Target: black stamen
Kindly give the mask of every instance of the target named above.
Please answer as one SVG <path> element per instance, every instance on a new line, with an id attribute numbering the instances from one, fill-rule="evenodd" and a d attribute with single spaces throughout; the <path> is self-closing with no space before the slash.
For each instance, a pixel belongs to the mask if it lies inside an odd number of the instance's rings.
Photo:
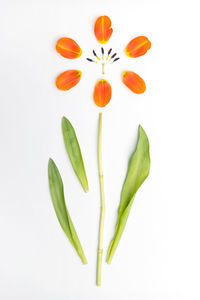
<path id="1" fill-rule="evenodd" d="M 88 58 L 85 59 L 89 60 L 87 61 L 94 62 L 92 59 Z"/>
<path id="2" fill-rule="evenodd" d="M 108 54 L 109 56 L 112 50 L 112 48 L 110 48 L 108 52 Z"/>
<path id="3" fill-rule="evenodd" d="M 104 53 L 104 49 L 105 48 L 101 47 L 102 56 Z"/>
<path id="4" fill-rule="evenodd" d="M 95 51 L 93 49 L 93 53 L 96 58 L 97 56 L 97 55 Z"/>
<path id="5" fill-rule="evenodd" d="M 119 56 L 118 58 L 116 58 L 112 61 L 114 62 L 120 59 Z"/>
<path id="6" fill-rule="evenodd" d="M 118 54 L 116 53 L 112 55 L 111 58 L 112 59 Z"/>

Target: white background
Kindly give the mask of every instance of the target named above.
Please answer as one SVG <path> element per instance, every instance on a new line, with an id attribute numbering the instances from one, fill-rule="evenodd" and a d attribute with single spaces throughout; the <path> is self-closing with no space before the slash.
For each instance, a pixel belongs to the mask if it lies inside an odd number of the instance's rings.
<path id="1" fill-rule="evenodd" d="M 121 1 L 57 0 L 6 1 L 0 0 L 0 9 L 0 184 L 0 298 L 4 300 L 19 299 L 56 300 L 131 299 L 141 300 L 190 299 L 200 299 L 199 283 L 200 279 L 200 136 L 199 58 L 200 50 L 198 1 L 125 0 Z M 97 135 L 99 110 L 93 102 L 92 95 L 95 82 L 101 78 L 101 66 L 86 61 L 86 57 L 92 57 L 92 48 L 99 53 L 100 47 L 93 34 L 93 26 L 97 17 L 106 14 L 111 18 L 114 32 L 105 49 L 113 48 L 120 56 L 120 61 L 107 68 L 105 77 L 112 86 L 112 101 L 103 111 L 103 164 L 105 179 L 106 205 L 106 217 L 104 235 L 104 259 L 114 231 L 121 189 L 126 172 L 128 160 L 136 144 L 138 124 L 142 124 L 150 139 L 152 167 L 150 175 L 137 193 L 124 233 L 111 265 L 103 264 L 102 288 L 95 287 L 96 257 L 100 203 L 97 164 Z M 51 201 L 48 187 L 47 166 L 49 156 L 54 159 L 63 178 L 67 205 L 87 257 L 89 264 L 84 267 L 59 226 Z M 64 147 L 61 129 L 61 119 L 63 115 L 69 118 L 75 128 L 80 143 L 88 177 L 90 190 L 88 194 L 84 193 L 72 169 Z M 128 42 L 137 35 L 145 35 L 152 41 L 152 47 L 145 56 L 135 59 L 127 58 L 123 51 Z M 68 60 L 60 56 L 55 49 L 57 39 L 64 36 L 72 37 L 81 47 L 84 53 L 78 60 Z M 55 79 L 59 73 L 74 68 L 81 69 L 83 73 L 80 83 L 67 93 L 56 90 Z M 134 95 L 121 82 L 122 70 L 133 70 L 146 80 L 147 90 L 143 95 Z"/>

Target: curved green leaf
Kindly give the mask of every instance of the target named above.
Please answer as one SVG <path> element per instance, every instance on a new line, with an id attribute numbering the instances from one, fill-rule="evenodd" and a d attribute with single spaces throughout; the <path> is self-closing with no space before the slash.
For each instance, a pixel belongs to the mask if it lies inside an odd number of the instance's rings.
<path id="1" fill-rule="evenodd" d="M 62 228 L 71 243 L 76 250 L 83 263 L 83 264 L 87 264 L 87 261 L 81 245 L 74 227 L 68 211 L 65 202 L 63 184 L 60 174 L 56 165 L 52 159 L 49 159 L 48 168 L 49 186 L 52 200 L 56 214 Z"/>
<path id="2" fill-rule="evenodd" d="M 118 210 L 118 218 L 114 237 L 110 244 L 108 251 L 107 258 L 107 263 L 111 263 L 112 259 L 117 247 L 125 227 L 135 195 L 137 191 L 149 174 L 150 166 L 149 143 L 148 138 L 143 128 L 139 125 L 139 136 L 136 151 L 132 155 L 129 162 L 126 178 L 124 182 L 121 194 L 120 204 Z"/>
<path id="3" fill-rule="evenodd" d="M 63 117 L 62 120 L 62 129 L 64 140 L 65 146 L 74 170 L 85 192 L 89 191 L 88 190 L 88 183 L 84 165 L 80 147 L 77 139 L 75 131 L 72 125 L 69 120 L 65 117 Z"/>

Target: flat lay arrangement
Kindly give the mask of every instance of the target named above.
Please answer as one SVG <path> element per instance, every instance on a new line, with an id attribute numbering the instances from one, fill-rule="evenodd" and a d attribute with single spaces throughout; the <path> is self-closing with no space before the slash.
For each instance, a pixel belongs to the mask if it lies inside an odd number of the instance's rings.
<path id="1" fill-rule="evenodd" d="M 117 1 L 65 0 L 37 1 L 0 1 L 0 34 L 1 38 L 0 57 L 1 88 L 0 131 L 1 150 L 0 161 L 0 232 L 1 240 L 0 273 L 0 300 L 24 300 L 28 298 L 42 300 L 200 300 L 200 242 L 199 237 L 200 219 L 199 215 L 200 207 L 199 171 L 200 163 L 199 115 L 200 107 L 199 71 L 200 67 L 199 12 L 199 1 L 121 0 Z"/>
<path id="2" fill-rule="evenodd" d="M 114 234 L 109 246 L 107 254 L 106 262 L 110 264 L 121 238 L 136 194 L 138 190 L 149 174 L 150 167 L 149 141 L 145 131 L 140 124 L 138 127 L 138 138 L 137 143 L 132 151 L 131 157 L 127 157 L 128 167 L 126 177 L 122 186 L 120 201 L 118 209 L 118 216 Z M 102 109 L 110 103 L 112 96 L 112 88 L 109 82 L 105 78 L 107 65 L 117 63 L 121 56 L 113 51 L 112 47 L 106 52 L 103 46 L 109 41 L 113 33 L 111 19 L 107 16 L 99 16 L 94 25 L 94 33 L 97 40 L 102 45 L 100 54 L 93 50 L 92 57 L 86 57 L 87 62 L 101 65 L 102 76 L 95 85 L 93 95 L 93 99 L 96 106 Z M 67 237 L 79 256 L 83 264 L 87 264 L 88 258 L 87 259 L 83 249 L 76 230 L 72 221 L 67 203 L 67 195 L 64 194 L 64 186 L 61 176 L 54 160 L 50 157 L 48 167 L 48 174 L 51 197 L 56 214 L 60 224 Z M 64 116 L 62 119 L 61 124 L 65 147 L 74 171 L 84 191 L 89 193 L 89 186 L 86 167 L 89 162 L 85 162 L 81 152 L 81 146 L 78 138 L 79 134 L 73 126 L 73 122 Z M 97 159 L 100 190 L 100 196 L 101 206 L 99 228 L 99 234 L 97 250 L 97 267 L 96 282 L 97 286 L 101 286 L 102 276 L 103 246 L 103 238 L 106 201 L 106 196 L 104 190 L 103 155 L 102 150 L 103 128 L 102 130 L 103 115 L 102 110 L 99 114 L 98 129 Z M 57 41 L 56 48 L 57 52 L 66 59 L 78 59 L 82 54 L 82 50 L 76 41 L 69 37 L 62 37 Z M 125 48 L 125 54 L 130 58 L 136 58 L 145 54 L 151 47 L 151 43 L 147 37 L 143 36 L 138 36 L 131 40 Z M 67 91 L 75 86 L 80 82 L 82 74 L 82 70 L 69 69 L 57 76 L 56 83 L 57 88 L 63 91 Z M 121 79 L 124 85 L 130 89 L 134 94 L 140 94 L 144 93 L 146 89 L 146 85 L 143 79 L 137 74 L 131 70 L 124 70 Z"/>

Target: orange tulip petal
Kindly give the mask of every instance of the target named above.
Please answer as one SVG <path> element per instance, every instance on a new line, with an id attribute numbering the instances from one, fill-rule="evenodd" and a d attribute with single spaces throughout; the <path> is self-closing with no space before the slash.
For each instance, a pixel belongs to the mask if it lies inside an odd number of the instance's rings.
<path id="1" fill-rule="evenodd" d="M 122 80 L 125 85 L 133 92 L 137 94 L 140 94 L 145 92 L 146 88 L 145 82 L 144 81 L 140 76 L 135 73 L 131 71 L 124 71 L 122 75 Z"/>
<path id="2" fill-rule="evenodd" d="M 143 36 L 139 36 L 130 41 L 125 49 L 125 53 L 130 57 L 138 57 L 144 55 L 151 47 L 151 43 L 148 39 L 147 37 Z"/>
<path id="3" fill-rule="evenodd" d="M 99 43 L 103 44 L 107 43 L 110 38 L 112 34 L 113 30 L 114 29 L 110 28 L 111 26 L 111 21 L 109 17 L 105 16 L 101 16 L 95 21 L 94 31 L 96 38 L 97 39 Z"/>
<path id="4" fill-rule="evenodd" d="M 57 52 L 61 54 L 63 57 L 71 59 L 77 58 L 81 56 L 82 52 L 81 48 L 79 46 L 73 39 L 64 37 L 64 38 L 59 39 L 57 42 L 56 48 Z"/>
<path id="5" fill-rule="evenodd" d="M 100 107 L 105 107 L 110 101 L 112 92 L 111 87 L 111 86 L 106 80 L 102 79 L 96 83 L 94 90 L 94 92 L 93 96 L 95 104 Z"/>
<path id="6" fill-rule="evenodd" d="M 58 89 L 65 91 L 70 89 L 77 85 L 81 78 L 82 72 L 79 70 L 67 70 L 59 75 L 56 80 L 56 85 Z"/>

